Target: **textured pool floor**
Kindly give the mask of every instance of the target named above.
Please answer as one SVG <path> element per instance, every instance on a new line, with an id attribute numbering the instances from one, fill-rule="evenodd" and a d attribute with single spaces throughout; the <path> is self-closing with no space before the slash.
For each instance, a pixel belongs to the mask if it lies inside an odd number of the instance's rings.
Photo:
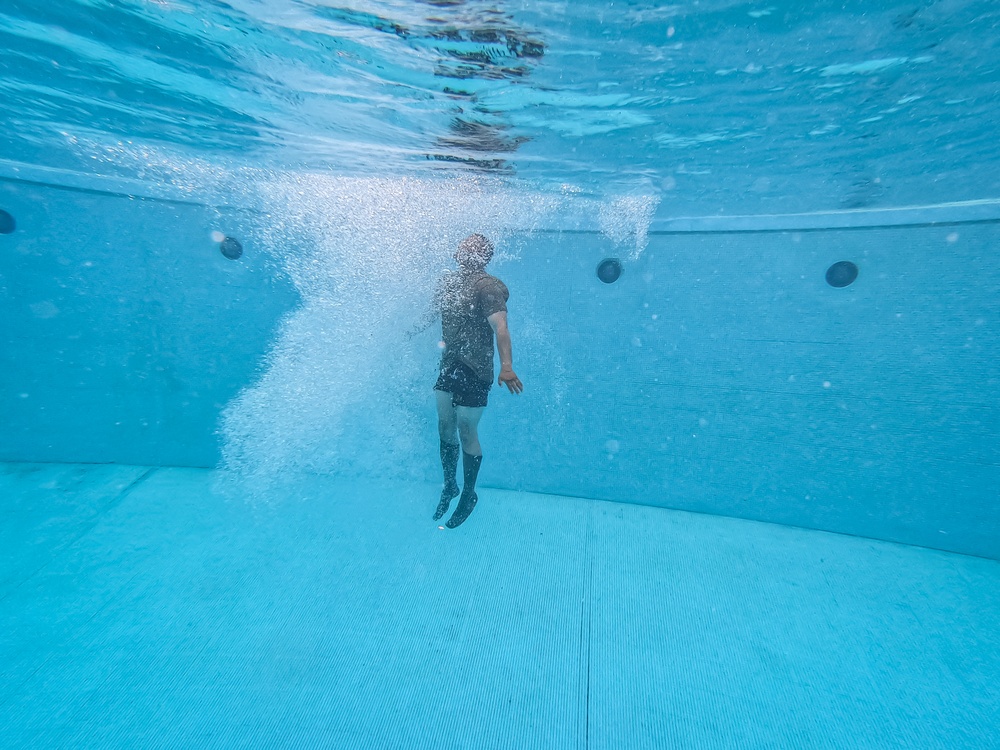
<path id="1" fill-rule="evenodd" d="M 437 488 L 418 485 L 365 485 L 318 478 L 286 490 L 280 503 L 258 507 L 218 496 L 212 472 L 169 468 L 0 464 L 0 744 L 6 747 L 606 748 L 1000 748 L 1000 563 L 844 536 L 654 508 L 486 489 L 475 513 L 461 529 L 445 532 L 430 520 Z"/>

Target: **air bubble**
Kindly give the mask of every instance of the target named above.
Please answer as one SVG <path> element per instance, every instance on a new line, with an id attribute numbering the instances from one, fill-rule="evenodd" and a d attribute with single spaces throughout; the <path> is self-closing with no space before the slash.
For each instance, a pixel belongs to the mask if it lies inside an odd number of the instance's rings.
<path id="1" fill-rule="evenodd" d="M 532 192 L 481 176 L 474 179 L 354 178 L 307 173 L 285 173 L 272 179 L 257 178 L 252 184 L 259 193 L 247 199 L 269 208 L 254 233 L 254 254 L 266 254 L 295 287 L 302 302 L 283 322 L 278 335 L 262 362 L 259 377 L 224 408 L 221 423 L 223 465 L 228 481 L 252 499 L 269 498 L 275 485 L 306 472 L 335 470 L 365 476 L 425 470 L 419 447 L 429 439 L 423 424 L 413 418 L 413 404 L 434 385 L 427 372 L 441 356 L 438 337 L 405 338 L 417 316 L 427 309 L 442 271 L 453 267 L 457 243 L 475 231 L 489 237 L 498 248 L 488 271 L 507 281 L 506 264 L 517 262 L 535 228 L 559 225 L 564 217 L 614 215 L 621 223 L 622 239 L 645 246 L 648 216 L 656 202 L 633 197 L 626 206 L 618 200 L 598 201 L 573 191 Z M 518 335 L 526 351 L 551 351 L 559 348 L 540 327 L 525 325 Z M 388 467 L 382 457 L 387 450 L 413 460 Z M 380 419 L 368 418 L 372 403 L 379 403 Z M 519 291 L 512 287 L 512 311 Z"/>
<path id="2" fill-rule="evenodd" d="M 622 245 L 632 238 L 634 245 L 631 255 L 632 259 L 637 259 L 648 244 L 648 230 L 659 199 L 653 196 L 640 195 L 636 196 L 623 196 L 612 200 L 610 204 L 602 204 L 599 213 L 601 231 L 617 245 Z"/>

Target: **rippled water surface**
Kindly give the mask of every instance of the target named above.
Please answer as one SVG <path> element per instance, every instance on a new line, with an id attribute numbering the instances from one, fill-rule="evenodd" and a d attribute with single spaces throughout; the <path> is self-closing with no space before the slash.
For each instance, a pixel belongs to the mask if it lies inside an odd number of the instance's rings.
<path id="1" fill-rule="evenodd" d="M 6 0 L 0 8 L 0 159 L 159 181 L 192 172 L 191 165 L 322 171 L 343 175 L 429 175 L 472 172 L 597 195 L 634 192 L 659 196 L 661 214 L 842 209 L 997 197 L 1000 190 L 995 124 L 1000 118 L 1000 5 L 986 0 L 871 0 L 740 2 L 721 0 L 676 3 L 519 0 L 325 0 L 115 0 Z"/>

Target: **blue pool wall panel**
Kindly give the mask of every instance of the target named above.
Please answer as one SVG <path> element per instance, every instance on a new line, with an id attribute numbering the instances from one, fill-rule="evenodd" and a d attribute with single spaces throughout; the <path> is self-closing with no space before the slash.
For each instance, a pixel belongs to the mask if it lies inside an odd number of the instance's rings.
<path id="1" fill-rule="evenodd" d="M 17 232 L 0 236 L 0 359 L 0 460 L 211 466 L 219 460 L 216 425 L 221 408 L 256 374 L 283 316 L 299 302 L 293 287 L 252 243 L 249 217 L 240 211 L 0 181 L 0 206 L 17 217 Z M 212 237 L 213 231 L 244 239 L 246 250 L 239 262 L 225 259 Z"/>
<path id="2" fill-rule="evenodd" d="M 503 452 L 504 462 L 484 462 L 485 480 L 520 489 L 638 502 L 845 532 L 997 557 L 1000 553 L 1000 410 L 998 406 L 1000 331 L 1000 267 L 995 256 L 1000 230 L 996 224 L 802 232 L 655 235 L 637 260 L 599 235 L 552 235 L 497 272 L 511 286 L 510 317 L 518 372 L 527 386 L 521 403 L 495 391 L 496 408 L 485 421 L 485 441 Z M 843 259 L 857 263 L 860 275 L 851 286 L 834 289 L 824 279 L 828 266 Z M 601 284 L 595 272 L 602 257 L 622 256 L 624 272 L 616 284 Z"/>

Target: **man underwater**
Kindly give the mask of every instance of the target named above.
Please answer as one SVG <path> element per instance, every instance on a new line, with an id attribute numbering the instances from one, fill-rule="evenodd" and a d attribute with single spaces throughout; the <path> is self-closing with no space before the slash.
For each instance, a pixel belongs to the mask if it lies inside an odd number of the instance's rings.
<path id="1" fill-rule="evenodd" d="M 457 271 L 447 273 L 440 281 L 434 296 L 432 314 L 441 316 L 443 349 L 439 377 L 434 387 L 437 405 L 441 460 L 444 473 L 444 486 L 433 519 L 438 521 L 447 511 L 453 498 L 460 495 L 457 508 L 445 526 L 453 529 L 463 523 L 473 511 L 478 499 L 475 486 L 482 460 L 482 451 L 478 435 L 478 424 L 486 407 L 494 371 L 493 348 L 495 339 L 501 365 L 497 384 L 506 386 L 511 394 L 520 394 L 524 387 L 513 370 L 511 340 L 507 325 L 507 301 L 510 293 L 504 283 L 484 270 L 494 253 L 493 244 L 482 234 L 472 234 L 461 242 L 454 256 L 459 266 Z M 460 491 L 456 478 L 460 445 L 462 450 L 464 484 Z"/>

